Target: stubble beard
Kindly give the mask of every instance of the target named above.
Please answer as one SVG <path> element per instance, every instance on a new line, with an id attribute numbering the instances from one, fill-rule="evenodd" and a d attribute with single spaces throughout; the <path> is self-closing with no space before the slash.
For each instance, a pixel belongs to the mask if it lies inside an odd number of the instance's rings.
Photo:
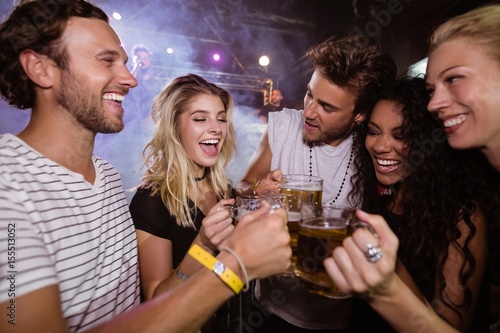
<path id="1" fill-rule="evenodd" d="M 341 140 L 343 141 L 346 138 L 351 134 L 355 124 L 354 115 L 350 120 L 339 127 L 329 127 L 324 131 L 320 132 L 318 136 L 315 137 L 310 135 L 304 128 L 303 133 L 303 139 L 306 144 L 316 144 L 318 143 L 329 144 L 336 141 Z"/>
<path id="2" fill-rule="evenodd" d="M 56 101 L 72 114 L 75 119 L 85 128 L 94 133 L 115 133 L 119 132 L 124 128 L 123 117 L 118 121 L 111 122 L 106 116 L 101 96 L 96 97 L 90 88 L 90 84 L 88 84 L 82 79 L 77 78 L 69 69 L 61 70 L 61 89 L 56 97 Z"/>

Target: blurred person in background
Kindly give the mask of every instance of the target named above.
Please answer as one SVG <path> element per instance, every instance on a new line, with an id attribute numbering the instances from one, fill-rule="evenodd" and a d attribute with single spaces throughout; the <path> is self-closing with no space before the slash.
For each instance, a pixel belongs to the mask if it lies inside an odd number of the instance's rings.
<path id="1" fill-rule="evenodd" d="M 131 72 L 137 80 L 138 85 L 131 93 L 129 97 L 130 106 L 134 109 L 135 112 L 139 112 L 144 117 L 149 117 L 149 112 L 154 98 L 161 90 L 163 86 L 163 82 L 157 79 L 154 74 L 154 67 L 152 67 L 152 51 L 143 43 L 134 45 L 131 52 L 132 60 L 132 67 Z"/>
<path id="2" fill-rule="evenodd" d="M 279 111 L 280 111 L 284 108 L 283 99 L 284 97 L 281 91 L 275 88 L 272 92 L 269 102 L 262 107 L 259 113 L 259 117 L 263 123 L 267 123 L 268 121 L 268 116 L 270 112 Z"/>

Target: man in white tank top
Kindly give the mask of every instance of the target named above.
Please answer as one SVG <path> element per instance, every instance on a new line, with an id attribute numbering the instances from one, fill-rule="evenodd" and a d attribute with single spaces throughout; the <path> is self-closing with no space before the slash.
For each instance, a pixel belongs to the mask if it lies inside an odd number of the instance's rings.
<path id="1" fill-rule="evenodd" d="M 323 181 L 322 203 L 349 206 L 348 197 L 351 185 L 350 181 L 353 165 L 352 136 L 354 135 L 356 123 L 363 119 L 363 110 L 364 100 L 371 92 L 382 87 L 384 83 L 394 78 L 396 74 L 396 67 L 392 59 L 362 38 L 358 36 L 335 41 L 328 41 L 309 49 L 308 54 L 314 65 L 314 71 L 308 85 L 304 101 L 304 110 L 285 109 L 269 115 L 268 129 L 264 134 L 246 173 L 236 188 L 239 195 L 254 193 L 263 194 L 266 189 L 275 187 L 283 174 L 302 174 L 321 177 Z M 285 280 L 274 277 L 257 282 L 255 296 L 261 302 L 256 302 L 252 317 L 260 310 L 262 321 L 253 327 L 255 332 L 288 331 L 299 332 L 313 330 L 324 330 L 330 332 L 340 332 L 348 329 L 350 318 L 350 300 L 334 300 L 308 293 L 300 284 L 297 278 L 289 278 Z"/>

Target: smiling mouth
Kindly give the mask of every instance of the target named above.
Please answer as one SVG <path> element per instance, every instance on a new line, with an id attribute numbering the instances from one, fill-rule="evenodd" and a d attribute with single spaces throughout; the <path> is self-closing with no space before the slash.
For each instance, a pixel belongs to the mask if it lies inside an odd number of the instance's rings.
<path id="1" fill-rule="evenodd" d="M 377 157 L 377 163 L 382 166 L 390 166 L 400 164 L 400 162 L 395 160 L 390 160 L 378 159 Z"/>
<path id="2" fill-rule="evenodd" d="M 442 121 L 444 127 L 447 128 L 448 128 L 462 124 L 466 119 L 466 115 L 461 114 L 456 117 L 455 117 L 448 119 Z"/>
<path id="3" fill-rule="evenodd" d="M 207 154 L 213 156 L 217 154 L 218 153 L 217 146 L 219 144 L 220 140 L 216 139 L 210 139 L 208 140 L 204 140 L 200 142 L 200 145 L 203 151 Z"/>
<path id="4" fill-rule="evenodd" d="M 106 93 L 103 95 L 103 99 L 106 100 L 108 100 L 118 102 L 120 103 L 124 101 L 125 96 L 120 94 L 114 93 Z"/>
<path id="5" fill-rule="evenodd" d="M 375 158 L 377 165 L 378 169 L 383 171 L 390 172 L 396 170 L 401 164 L 401 162 L 396 160 L 392 160 L 386 159 Z"/>
<path id="6" fill-rule="evenodd" d="M 216 145 L 221 141 L 216 139 L 212 139 L 210 140 L 205 140 L 200 142 L 201 144 L 208 145 Z"/>

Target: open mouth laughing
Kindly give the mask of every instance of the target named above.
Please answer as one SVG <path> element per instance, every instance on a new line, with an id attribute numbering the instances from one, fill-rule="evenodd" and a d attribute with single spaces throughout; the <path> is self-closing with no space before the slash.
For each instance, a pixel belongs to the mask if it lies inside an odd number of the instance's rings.
<path id="1" fill-rule="evenodd" d="M 203 152 L 208 155 L 211 156 L 217 156 L 218 152 L 218 151 L 217 147 L 220 141 L 219 139 L 208 139 L 200 142 L 200 146 Z"/>
<path id="2" fill-rule="evenodd" d="M 384 159 L 376 158 L 377 165 L 377 169 L 378 169 L 383 172 L 391 172 L 397 169 L 401 164 L 401 162 L 397 160 L 388 159 Z"/>

